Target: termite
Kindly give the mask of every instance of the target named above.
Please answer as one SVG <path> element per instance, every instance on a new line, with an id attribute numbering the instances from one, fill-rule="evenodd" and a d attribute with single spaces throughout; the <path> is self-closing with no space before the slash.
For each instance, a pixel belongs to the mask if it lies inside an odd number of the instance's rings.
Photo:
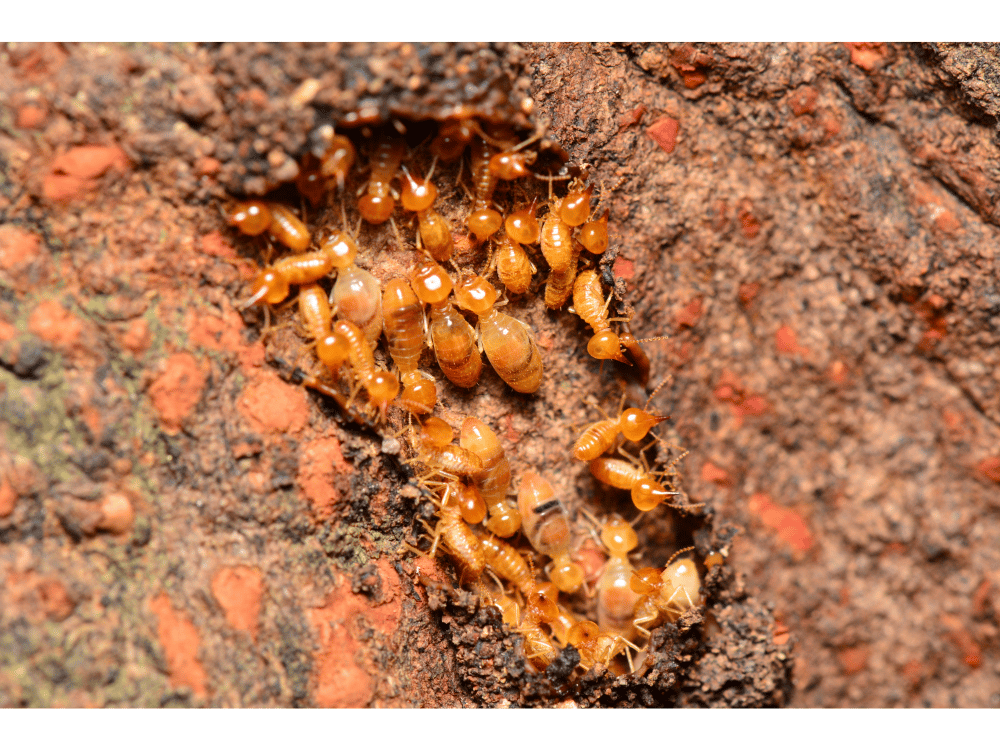
<path id="1" fill-rule="evenodd" d="M 482 368 L 482 360 L 475 342 L 475 332 L 465 319 L 448 300 L 453 284 L 452 280 L 443 267 L 429 260 L 424 260 L 418 264 L 411 274 L 413 289 L 421 301 L 431 306 L 430 330 L 435 356 L 442 371 L 451 382 L 462 388 L 473 388 L 478 382 Z"/>
<path id="2" fill-rule="evenodd" d="M 301 252 L 307 249 L 311 241 L 310 234 L 305 224 L 293 213 L 291 209 L 283 205 L 270 202 L 269 207 L 271 215 L 271 220 L 268 229 L 273 240 L 280 243 L 297 252 Z"/>
<path id="3" fill-rule="evenodd" d="M 638 538 L 633 528 L 620 517 L 613 516 L 602 526 L 601 539 L 608 551 L 609 555 L 597 584 L 598 610 L 598 623 L 601 629 L 627 638 L 632 635 L 632 623 L 635 607 L 640 597 L 629 587 L 633 569 L 627 555 L 638 545 Z"/>
<path id="4" fill-rule="evenodd" d="M 320 171 L 328 183 L 335 182 L 339 190 L 343 191 L 347 174 L 350 170 L 356 158 L 356 150 L 352 142 L 344 135 L 333 135 L 326 149 L 321 158 Z"/>
<path id="5" fill-rule="evenodd" d="M 590 198 L 593 191 L 593 185 L 588 185 L 585 190 L 574 189 L 574 185 L 570 185 L 570 191 L 562 201 L 559 210 L 559 218 L 570 227 L 576 227 L 586 223 L 590 213 Z"/>
<path id="6" fill-rule="evenodd" d="M 599 457 L 591 460 L 589 465 L 592 475 L 600 481 L 613 487 L 630 491 L 633 503 L 641 511 L 651 510 L 671 497 L 680 495 L 675 491 L 668 491 L 656 480 L 651 472 L 645 471 L 628 461 L 616 458 Z"/>
<path id="7" fill-rule="evenodd" d="M 260 272 L 253 282 L 251 297 L 241 306 L 247 308 L 261 301 L 269 304 L 278 304 L 286 299 L 290 290 L 290 285 L 301 285 L 317 281 L 327 275 L 332 267 L 329 257 L 320 251 L 311 253 L 303 253 L 282 258 Z"/>
<path id="8" fill-rule="evenodd" d="M 634 671 L 634 667 L 628 647 L 631 646 L 635 651 L 639 651 L 638 647 L 619 635 L 602 632 L 598 624 L 591 621 L 584 620 L 579 622 L 570 629 L 568 636 L 569 643 L 575 647 L 580 655 L 580 666 L 587 671 L 597 664 L 602 664 L 605 668 L 609 667 L 611 660 L 620 653 L 624 652 L 628 660 L 630 671 Z"/>
<path id="9" fill-rule="evenodd" d="M 571 532 L 569 518 L 563 505 L 555 496 L 550 483 L 532 470 L 522 474 L 518 498 L 518 505 L 525 535 L 536 551 L 552 558 L 552 566 L 548 577 L 560 591 L 571 593 L 579 589 L 583 582 L 583 572 L 580 566 L 570 560 Z"/>
<path id="10" fill-rule="evenodd" d="M 378 407 L 381 418 L 384 419 L 387 405 L 399 393 L 399 382 L 396 376 L 383 370 L 376 370 L 372 350 L 359 327 L 350 321 L 341 319 L 336 321 L 333 326 L 333 332 L 341 334 L 348 343 L 349 351 L 349 359 L 358 381 L 366 388 L 371 403 Z"/>
<path id="11" fill-rule="evenodd" d="M 345 268 L 340 269 L 331 294 L 331 300 L 339 316 L 353 322 L 362 330 L 369 345 L 374 346 L 382 332 L 383 324 L 382 293 L 379 282 L 372 274 L 352 263 Z"/>
<path id="12" fill-rule="evenodd" d="M 559 217 L 562 201 L 556 201 L 551 204 L 549 213 L 542 225 L 540 241 L 542 252 L 551 269 L 545 291 L 545 305 L 551 309 L 557 309 L 563 306 L 572 292 L 581 245 L 572 238 L 571 228 Z"/>
<path id="13" fill-rule="evenodd" d="M 534 244 L 539 242 L 541 235 L 541 229 L 536 217 L 538 199 L 536 195 L 528 208 L 522 209 L 511 214 L 505 219 L 505 228 L 508 236 L 513 240 L 521 244 Z"/>
<path id="14" fill-rule="evenodd" d="M 498 240 L 494 251 L 493 262 L 496 268 L 497 274 L 506 289 L 513 294 L 520 294 L 526 292 L 530 288 L 532 276 L 537 269 L 531 261 L 524 249 L 507 234 L 502 234 Z"/>
<path id="15" fill-rule="evenodd" d="M 391 217 L 395 204 L 394 199 L 391 194 L 391 181 L 399 167 L 406 149 L 405 143 L 396 136 L 388 135 L 378 141 L 371 159 L 369 179 L 366 194 L 358 200 L 358 210 L 362 217 L 371 224 L 382 224 Z"/>
<path id="16" fill-rule="evenodd" d="M 693 560 L 688 557 L 674 560 L 677 556 L 695 549 L 691 547 L 677 551 L 670 559 L 662 571 L 655 568 L 643 568 L 634 573 L 630 581 L 630 588 L 642 597 L 636 609 L 636 614 L 633 625 L 647 637 L 651 629 L 664 620 L 673 622 L 680 618 L 686 611 L 701 604 L 700 579 Z"/>
<path id="17" fill-rule="evenodd" d="M 404 165 L 402 169 L 404 177 L 404 182 L 400 199 L 404 209 L 417 213 L 420 235 L 423 245 L 435 260 L 443 262 L 451 257 L 454 245 L 451 228 L 447 220 L 432 209 L 438 190 L 430 180 L 430 174 L 420 182 L 414 179 Z"/>
<path id="18" fill-rule="evenodd" d="M 633 407 L 620 412 L 616 419 L 607 418 L 589 425 L 573 445 L 572 451 L 575 459 L 583 461 L 590 461 L 613 448 L 619 432 L 629 441 L 638 442 L 647 436 L 653 427 L 669 418 L 651 414 L 645 410 L 663 385 L 669 379 L 665 379 L 650 395 L 643 409 Z"/>
<path id="19" fill-rule="evenodd" d="M 434 539 L 429 555 L 433 559 L 439 540 L 443 540 L 448 551 L 466 573 L 470 574 L 473 580 L 478 580 L 482 573 L 486 562 L 481 543 L 462 518 L 460 509 L 447 488 L 439 510 L 439 520 L 433 531 Z"/>
<path id="20" fill-rule="evenodd" d="M 629 365 L 628 360 L 622 356 L 619 337 L 611 330 L 608 320 L 607 307 L 610 299 L 605 303 L 599 276 L 594 270 L 584 270 L 576 277 L 573 287 L 573 309 L 595 331 L 594 335 L 588 342 L 587 349 L 589 354 L 596 359 L 612 359 Z"/>
<path id="21" fill-rule="evenodd" d="M 437 134 L 430 144 L 430 152 L 445 162 L 453 161 L 461 156 L 465 148 L 471 141 L 475 133 L 475 122 L 470 118 L 457 118 L 444 121 L 439 126 Z"/>
<path id="22" fill-rule="evenodd" d="M 462 277 L 455 291 L 456 303 L 479 316 L 480 342 L 494 370 L 511 388 L 521 393 L 533 393 L 539 389 L 544 370 L 540 353 L 530 328 L 522 322 L 497 310 L 495 306 L 497 290 L 481 276 L 473 274 Z"/>
<path id="23" fill-rule="evenodd" d="M 298 298 L 300 314 L 305 328 L 308 334 L 314 341 L 318 342 L 322 340 L 330 333 L 332 317 L 325 290 L 316 283 L 311 283 L 300 286 Z"/>
<path id="24" fill-rule="evenodd" d="M 312 206 L 318 205 L 327 192 L 324 183 L 319 160 L 312 153 L 306 153 L 299 167 L 299 172 L 295 180 L 296 187 L 301 195 L 307 199 Z"/>
<path id="25" fill-rule="evenodd" d="M 609 244 L 608 231 L 607 227 L 609 215 L 609 210 L 606 210 L 604 214 L 600 219 L 587 222 L 580 227 L 578 239 L 581 244 L 591 253 L 595 255 L 602 255 L 607 249 Z"/>
<path id="26" fill-rule="evenodd" d="M 459 445 L 481 458 L 483 471 L 473 478 L 474 484 L 489 509 L 489 519 L 486 524 L 487 528 L 496 535 L 504 538 L 512 536 L 521 526 L 521 515 L 517 508 L 510 506 L 506 500 L 506 494 L 511 482 L 511 474 L 509 462 L 497 436 L 487 425 L 477 418 L 470 416 L 465 419 L 461 427 Z"/>
<path id="27" fill-rule="evenodd" d="M 479 536 L 487 564 L 497 575 L 514 584 L 526 597 L 537 590 L 537 585 L 530 567 L 521 555 L 507 543 L 492 536 Z"/>
<path id="28" fill-rule="evenodd" d="M 474 193 L 474 202 L 472 211 L 465 222 L 480 243 L 495 233 L 503 223 L 502 215 L 491 207 L 492 196 L 499 178 L 489 167 L 493 152 L 491 146 L 479 136 L 472 144 L 472 169 Z"/>
<path id="29" fill-rule="evenodd" d="M 267 203 L 261 200 L 251 200 L 237 203 L 226 213 L 227 222 L 236 227 L 243 233 L 250 236 L 258 236 L 267 230 L 271 223 L 272 218 Z"/>

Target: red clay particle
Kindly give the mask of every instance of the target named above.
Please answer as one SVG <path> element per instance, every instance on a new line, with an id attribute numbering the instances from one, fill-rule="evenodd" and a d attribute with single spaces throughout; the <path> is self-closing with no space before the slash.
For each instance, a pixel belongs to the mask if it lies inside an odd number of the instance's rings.
<path id="1" fill-rule="evenodd" d="M 830 364 L 827 370 L 827 377 L 835 384 L 839 386 L 847 382 L 849 378 L 850 372 L 846 364 L 840 360 L 836 360 Z"/>
<path id="2" fill-rule="evenodd" d="M 314 515 L 322 520 L 331 516 L 338 502 L 350 492 L 349 476 L 353 468 L 344 458 L 338 440 L 332 436 L 309 441 L 303 444 L 300 452 L 297 481 L 303 492 L 311 504 Z"/>
<path id="3" fill-rule="evenodd" d="M 99 178 L 111 169 L 121 172 L 126 171 L 129 165 L 128 158 L 122 149 L 116 146 L 78 146 L 56 158 L 51 165 L 49 173 L 43 181 L 42 192 L 46 199 L 60 201 L 69 200 L 97 187 Z"/>
<path id="4" fill-rule="evenodd" d="M 42 253 L 40 236 L 15 225 L 5 224 L 0 226 L 0 269 L 7 271 L 15 275 L 20 275 L 30 268 L 38 260 Z"/>
<path id="5" fill-rule="evenodd" d="M 1000 483 L 1000 456 L 992 456 L 984 459 L 977 465 L 977 470 L 982 476 L 991 481 Z"/>
<path id="6" fill-rule="evenodd" d="M 221 168 L 221 163 L 219 160 L 212 157 L 201 157 L 196 164 L 196 173 L 203 176 L 213 176 L 218 173 Z"/>
<path id="7" fill-rule="evenodd" d="M 634 278 L 635 266 L 634 262 L 623 257 L 619 256 L 615 260 L 613 264 L 613 272 L 615 276 L 627 280 Z"/>
<path id="8" fill-rule="evenodd" d="M 887 53 L 887 48 L 885 43 L 863 43 L 844 43 L 850 53 L 851 62 L 865 70 L 870 72 L 884 59 Z"/>
<path id="9" fill-rule="evenodd" d="M 772 501 L 769 495 L 765 493 L 755 493 L 748 499 L 748 510 L 752 513 L 759 516 L 762 523 L 776 531 L 780 539 L 796 550 L 803 552 L 808 550 L 814 545 L 814 539 L 801 515 L 793 510 L 779 506 Z"/>
<path id="10" fill-rule="evenodd" d="M 247 632 L 256 640 L 258 629 L 258 622 L 264 590 L 262 574 L 257 568 L 242 565 L 221 568 L 214 576 L 211 583 L 212 594 L 223 610 L 227 621 L 232 628 Z"/>
<path id="11" fill-rule="evenodd" d="M 963 625 L 959 618 L 948 614 L 941 614 L 941 623 L 946 631 L 945 637 L 955 645 L 963 653 L 963 659 L 968 666 L 974 669 L 981 665 L 982 657 L 982 650 Z"/>
<path id="12" fill-rule="evenodd" d="M 298 432 L 305 428 L 309 420 L 309 405 L 304 389 L 283 382 L 276 373 L 256 371 L 238 401 L 238 410 L 256 432 L 271 433 Z"/>
<path id="13" fill-rule="evenodd" d="M 42 610 L 49 619 L 57 622 L 61 622 L 69 617 L 75 609 L 75 603 L 63 583 L 55 578 L 49 577 L 40 579 L 37 584 L 36 590 L 41 603 Z"/>
<path id="14" fill-rule="evenodd" d="M 843 673 L 848 676 L 856 674 L 864 670 L 867 666 L 870 655 L 870 648 L 866 646 L 860 646 L 856 647 L 847 647 L 839 650 L 837 655 Z"/>
<path id="15" fill-rule="evenodd" d="M 679 121 L 673 118 L 664 116 L 655 121 L 651 126 L 646 129 L 647 135 L 655 141 L 666 153 L 670 153 L 674 150 L 679 129 Z"/>
<path id="16" fill-rule="evenodd" d="M 182 686 L 190 687 L 196 696 L 203 697 L 207 695 L 206 681 L 207 675 L 197 656 L 200 640 L 198 632 L 194 624 L 183 612 L 172 607 L 169 596 L 165 592 L 150 601 L 149 608 L 158 620 L 157 633 L 166 658 L 170 684 L 175 687 Z"/>
<path id="17" fill-rule="evenodd" d="M 619 122 L 619 131 L 639 123 L 644 115 L 647 111 L 646 105 L 641 104 L 635 108 L 621 118 Z"/>
<path id="18" fill-rule="evenodd" d="M 242 334 L 245 327 L 241 317 L 234 309 L 224 310 L 220 316 L 213 313 L 209 314 L 202 310 L 193 310 L 188 312 L 185 318 L 185 326 L 188 331 L 188 340 L 190 345 L 213 350 L 238 351 L 244 348 Z"/>
<path id="19" fill-rule="evenodd" d="M 764 396 L 758 394 L 749 396 L 743 400 L 740 406 L 741 411 L 748 416 L 760 416 L 766 413 L 769 408 L 769 403 Z"/>
<path id="20" fill-rule="evenodd" d="M 206 375 L 193 355 L 186 352 L 172 354 L 164 364 L 161 374 L 153 381 L 148 390 L 148 395 L 159 418 L 164 431 L 171 435 L 179 432 L 182 424 L 200 400 L 206 381 Z"/>
<path id="21" fill-rule="evenodd" d="M 972 614 L 976 617 L 981 617 L 986 615 L 991 599 L 992 582 L 988 579 L 984 579 L 973 594 L 972 601 Z"/>
<path id="22" fill-rule="evenodd" d="M 747 307 L 756 299 L 762 289 L 762 284 L 755 282 L 741 283 L 738 290 L 738 300 L 742 306 Z"/>
<path id="23" fill-rule="evenodd" d="M 123 534 L 131 530 L 135 517 L 135 513 L 131 500 L 122 492 L 112 492 L 102 498 L 99 507 L 101 514 L 101 518 L 98 522 L 96 527 L 101 530 L 117 534 Z"/>
<path id="24" fill-rule="evenodd" d="M 745 239 L 750 240 L 754 239 L 759 233 L 761 229 L 761 223 L 753 214 L 753 203 L 745 198 L 740 204 L 737 215 L 739 221 L 741 225 L 741 233 Z"/>
<path id="25" fill-rule="evenodd" d="M 235 251 L 226 241 L 218 231 L 214 231 L 203 235 L 200 239 L 200 244 L 202 252 L 210 256 L 230 259 L 236 257 Z"/>
<path id="26" fill-rule="evenodd" d="M 804 347 L 800 347 L 797 342 L 797 336 L 794 330 L 788 325 L 783 325 L 775 332 L 775 344 L 778 352 L 786 354 L 807 354 L 809 350 Z"/>
<path id="27" fill-rule="evenodd" d="M 73 349 L 79 342 L 83 327 L 82 321 L 64 308 L 56 300 L 47 300 L 38 304 L 32 312 L 28 320 L 28 330 L 43 340 L 62 350 Z"/>
<path id="28" fill-rule="evenodd" d="M 142 355 L 148 348 L 152 342 L 152 338 L 148 321 L 144 318 L 136 318 L 130 324 L 121 338 L 121 343 L 123 347 L 137 357 Z"/>
<path id="29" fill-rule="evenodd" d="M 776 645 L 783 645 L 790 640 L 790 632 L 788 627 L 780 620 L 776 620 L 773 632 L 773 640 Z"/>
<path id="30" fill-rule="evenodd" d="M 46 116 L 46 110 L 42 105 L 35 103 L 27 103 L 18 108 L 16 116 L 16 127 L 22 129 L 37 129 L 45 122 Z"/>
<path id="31" fill-rule="evenodd" d="M 727 471 L 706 460 L 702 466 L 700 474 L 703 482 L 716 484 L 720 486 L 729 486 L 731 483 L 731 479 Z"/>
<path id="32" fill-rule="evenodd" d="M 700 320 L 704 311 L 703 297 L 699 296 L 692 299 L 684 305 L 675 317 L 675 321 L 679 327 L 693 328 Z"/>
<path id="33" fill-rule="evenodd" d="M 818 98 L 818 93 L 812 86 L 801 86 L 792 93 L 788 100 L 792 113 L 796 116 L 801 116 L 815 112 L 816 105 Z"/>

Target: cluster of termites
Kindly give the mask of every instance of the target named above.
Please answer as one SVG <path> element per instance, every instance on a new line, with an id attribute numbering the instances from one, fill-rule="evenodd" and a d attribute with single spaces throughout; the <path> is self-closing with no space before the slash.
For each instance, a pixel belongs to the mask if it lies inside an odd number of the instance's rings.
<path id="1" fill-rule="evenodd" d="M 457 429 L 437 415 L 439 375 L 461 390 L 476 388 L 486 361 L 510 389 L 526 395 L 538 391 L 546 369 L 531 326 L 499 308 L 538 289 L 548 309 L 570 308 L 594 330 L 586 349 L 593 358 L 622 362 L 643 387 L 651 366 L 638 340 L 627 330 L 615 332 L 597 262 L 609 247 L 608 211 L 591 206 L 594 187 L 579 176 L 544 172 L 540 131 L 522 141 L 509 126 L 457 117 L 407 130 L 401 125 L 347 135 L 325 128 L 301 163 L 296 183 L 298 206 L 277 194 L 228 206 L 227 220 L 243 234 L 258 237 L 265 262 L 242 305 L 284 310 L 294 293 L 310 366 L 298 370 L 299 381 L 334 398 L 347 413 L 399 441 L 416 471 L 421 493 L 435 508 L 434 524 L 426 521 L 410 548 L 432 557 L 443 549 L 456 563 L 460 585 L 473 587 L 484 602 L 499 609 L 508 628 L 524 637 L 524 656 L 533 669 L 544 670 L 567 645 L 578 651 L 580 671 L 599 664 L 619 672 L 642 665 L 642 642 L 659 623 L 675 621 L 702 601 L 696 562 L 681 549 L 661 569 L 632 566 L 638 537 L 633 525 L 614 513 L 601 521 L 558 496 L 548 480 L 532 470 L 521 473 L 515 494 L 510 463 L 496 433 L 482 419 L 468 415 Z M 664 442 L 651 432 L 665 417 L 623 404 L 615 415 L 588 425 L 568 449 L 604 485 L 628 492 L 639 516 L 662 505 L 690 512 L 677 485 L 676 458 L 665 470 L 653 471 L 644 459 L 647 447 Z M 363 237 L 380 231 L 408 258 L 406 273 L 380 279 L 357 263 L 369 261 Z M 439 188 L 451 182 L 453 195 L 467 194 L 467 213 L 456 215 L 438 201 Z M 589 542 L 605 559 L 602 568 L 582 565 L 581 542 Z M 313 235 L 302 218 L 309 212 L 332 220 Z M 480 270 L 455 262 L 459 242 L 480 265 Z M 542 258 L 548 269 L 543 288 L 534 281 Z M 556 198 L 554 186 L 568 180 L 565 194 Z"/>

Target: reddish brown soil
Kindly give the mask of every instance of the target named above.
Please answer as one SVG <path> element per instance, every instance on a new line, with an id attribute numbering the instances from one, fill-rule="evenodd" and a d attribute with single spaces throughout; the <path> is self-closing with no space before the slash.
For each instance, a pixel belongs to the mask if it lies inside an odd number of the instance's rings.
<path id="1" fill-rule="evenodd" d="M 996 47 L 956 45 L 434 45 L 100 45 L 8 44 L 0 56 L 0 705 L 428 706 L 585 705 L 994 706 L 1000 704 L 1000 379 L 1000 212 L 998 206 L 1000 66 Z M 706 577 L 708 606 L 653 634 L 654 655 L 642 677 L 617 679 L 602 669 L 575 680 L 570 650 L 543 675 L 526 670 L 519 640 L 470 594 L 454 588 L 451 565 L 400 551 L 421 529 L 413 520 L 427 510 L 390 441 L 287 380 L 301 356 L 301 339 L 288 327 L 262 343 L 263 316 L 235 311 L 260 252 L 224 224 L 219 208 L 226 195 L 261 194 L 286 179 L 319 121 L 363 116 L 414 121 L 440 116 L 469 95 L 478 114 L 531 126 L 518 104 L 527 92 L 554 139 L 608 191 L 613 245 L 601 266 L 634 308 L 633 331 L 667 338 L 648 344 L 654 381 L 674 375 L 653 405 L 671 418 L 667 435 L 687 448 L 683 489 L 706 513 L 682 520 L 663 513 L 641 527 L 643 564 L 659 564 L 687 538 L 701 556 L 726 547 L 729 560 Z M 516 469 L 544 469 L 564 494 L 589 503 L 599 490 L 584 468 L 567 460 L 573 430 L 593 418 L 578 396 L 594 392 L 614 409 L 620 369 L 602 370 L 585 355 L 586 328 L 575 316 L 519 301 L 541 344 L 548 374 L 536 398 L 514 397 L 491 372 L 469 397 L 446 389 L 441 408 L 450 419 L 477 412 L 495 424 Z M 408 268 L 383 235 L 372 235 L 365 261 L 384 279 Z M 457 247 L 459 263 L 479 263 L 475 247 Z"/>

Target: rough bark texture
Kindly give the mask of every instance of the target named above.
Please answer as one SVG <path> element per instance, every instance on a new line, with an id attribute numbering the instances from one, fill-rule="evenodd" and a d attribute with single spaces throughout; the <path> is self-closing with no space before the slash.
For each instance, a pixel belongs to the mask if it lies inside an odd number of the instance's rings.
<path id="1" fill-rule="evenodd" d="M 1000 580 L 1000 243 L 997 47 L 980 45 L 95 45 L 9 44 L 0 58 L 0 705 L 427 706 L 523 705 L 844 706 L 994 706 L 1000 702 L 997 622 Z M 707 575 L 707 606 L 656 632 L 643 674 L 620 678 L 600 668 L 578 679 L 571 647 L 542 675 L 527 669 L 518 637 L 457 584 L 450 566 L 406 553 L 430 513 L 390 437 L 401 422 L 376 430 L 344 420 L 337 407 L 283 380 L 303 356 L 302 337 L 288 325 L 262 342 L 263 314 L 235 311 L 261 249 L 226 226 L 219 208 L 228 195 L 262 194 L 289 178 L 321 124 L 396 119 L 418 133 L 430 121 L 462 111 L 531 132 L 524 95 L 575 166 L 584 165 L 611 210 L 612 248 L 601 269 L 622 295 L 636 335 L 651 336 L 652 382 L 673 375 L 652 405 L 672 418 L 664 434 L 686 448 L 684 489 L 704 515 L 651 514 L 639 526 L 643 565 L 661 565 L 674 549 L 692 542 L 699 558 L 726 548 L 729 560 Z M 599 514 L 628 508 L 628 500 L 604 492 L 568 453 L 575 429 L 597 417 L 579 398 L 589 392 L 616 409 L 624 368 L 602 368 L 586 355 L 587 328 L 576 316 L 542 307 L 534 292 L 511 305 L 539 333 L 547 375 L 537 397 L 516 396 L 490 371 L 470 394 L 443 388 L 444 415 L 478 414 L 497 427 L 516 471 L 543 470 L 563 495 Z M 363 234 L 365 266 L 384 279 L 409 268 L 388 230 Z M 457 253 L 460 263 L 483 267 L 482 253 L 467 243 Z M 452 209 L 467 200 L 459 186 L 442 197 Z M 339 225 L 333 210 L 313 220 Z"/>

